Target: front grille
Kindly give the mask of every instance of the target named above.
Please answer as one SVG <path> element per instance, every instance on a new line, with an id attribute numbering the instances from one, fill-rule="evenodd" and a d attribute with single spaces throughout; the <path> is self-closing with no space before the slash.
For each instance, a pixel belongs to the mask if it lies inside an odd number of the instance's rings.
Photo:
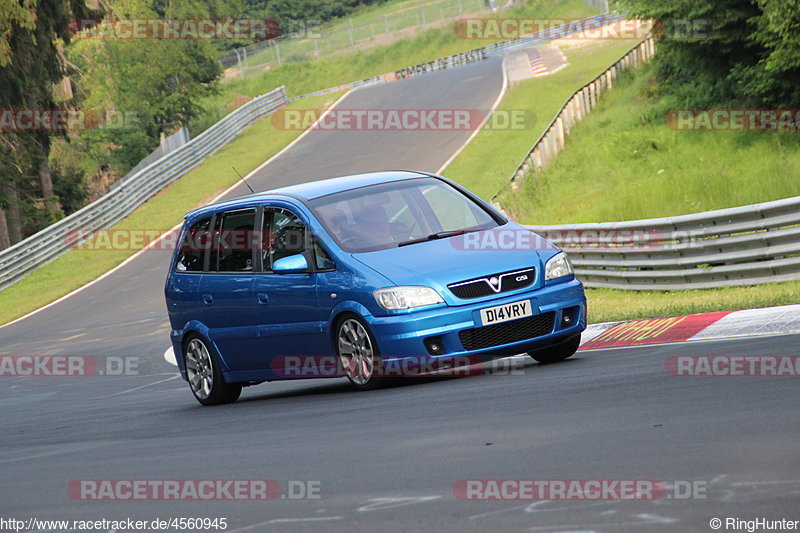
<path id="1" fill-rule="evenodd" d="M 482 349 L 512 343 L 545 335 L 551 333 L 554 327 L 555 313 L 549 312 L 543 314 L 498 324 L 464 330 L 459 333 L 463 348 L 469 351 Z"/>
<path id="2" fill-rule="evenodd" d="M 524 270 L 508 272 L 487 276 L 449 285 L 448 287 L 455 296 L 462 299 L 470 299 L 482 297 L 504 292 L 520 289 L 531 285 L 535 280 L 536 268 L 530 268 Z M 495 277 L 498 281 L 498 285 L 493 285 L 490 280 Z"/>

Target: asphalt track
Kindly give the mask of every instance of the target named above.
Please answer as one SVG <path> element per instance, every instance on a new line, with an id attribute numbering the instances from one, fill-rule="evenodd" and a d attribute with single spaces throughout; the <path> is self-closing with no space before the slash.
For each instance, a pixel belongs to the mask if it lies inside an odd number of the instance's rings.
<path id="1" fill-rule="evenodd" d="M 273 383 L 247 389 L 237 404 L 202 409 L 161 355 L 169 339 L 162 290 L 168 253 L 147 251 L 112 275 L 60 303 L 0 331 L 0 355 L 90 355 L 103 362 L 122 358 L 137 363 L 138 375 L 73 378 L 2 378 L 0 433 L 0 517 L 61 519 L 227 517 L 230 531 L 605 531 L 711 531 L 707 523 L 714 517 L 800 519 L 800 415 L 796 378 L 683 378 L 668 376 L 663 362 L 672 355 L 798 355 L 798 335 L 586 351 L 565 363 L 543 367 L 529 360 L 523 372 L 487 374 L 464 378 L 415 379 L 367 393 L 354 393 L 342 379 Z M 470 132 L 314 132 L 250 179 L 257 190 L 350 172 L 398 168 L 436 170 L 464 141 Z M 699 481 L 707 486 L 705 498 L 640 502 L 473 502 L 458 500 L 452 491 L 459 479 L 650 479 L 671 482 Z M 279 499 L 269 502 L 93 502 L 72 500 L 66 491 L 70 481 L 83 479 L 273 479 L 285 488 L 290 480 L 319 482 L 321 499 Z M 354 92 L 340 104 L 350 108 L 489 108 L 501 89 L 500 63 L 495 60 Z"/>

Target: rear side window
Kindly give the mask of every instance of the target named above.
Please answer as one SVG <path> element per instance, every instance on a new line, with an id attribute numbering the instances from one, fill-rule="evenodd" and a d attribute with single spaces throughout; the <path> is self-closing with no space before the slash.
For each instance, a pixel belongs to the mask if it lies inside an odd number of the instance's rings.
<path id="1" fill-rule="evenodd" d="M 265 210 L 263 234 L 263 266 L 266 271 L 271 271 L 275 261 L 287 257 L 299 254 L 306 255 L 307 261 L 311 264 L 310 258 L 307 253 L 309 249 L 307 237 L 306 226 L 295 214 L 288 210 L 280 208 L 273 208 Z"/>
<path id="2" fill-rule="evenodd" d="M 253 272 L 253 251 L 257 242 L 254 230 L 256 209 L 245 209 L 227 212 L 217 215 L 214 243 L 210 258 L 209 270 L 221 272 Z"/>
<path id="3" fill-rule="evenodd" d="M 183 272 L 202 272 L 204 267 L 204 262 L 205 252 L 211 248 L 212 241 L 211 222 L 211 217 L 207 217 L 196 222 L 185 232 L 179 253 L 178 260 L 176 264 L 176 270 Z"/>

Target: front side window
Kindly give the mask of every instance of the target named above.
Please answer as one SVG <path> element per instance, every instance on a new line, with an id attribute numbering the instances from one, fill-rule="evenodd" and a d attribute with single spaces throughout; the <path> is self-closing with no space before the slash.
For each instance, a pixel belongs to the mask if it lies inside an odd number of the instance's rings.
<path id="1" fill-rule="evenodd" d="M 209 270 L 223 272 L 248 272 L 253 271 L 255 209 L 245 209 L 222 213 L 217 216 L 214 244 L 210 258 Z"/>
<path id="2" fill-rule="evenodd" d="M 445 232 L 474 231 L 493 228 L 499 225 L 498 219 L 483 207 L 444 181 L 434 178 L 418 178 L 368 186 L 329 195 L 313 200 L 311 204 L 317 216 L 343 249 L 350 252 L 365 252 L 381 250 L 423 240 L 432 235 Z"/>
<path id="3" fill-rule="evenodd" d="M 184 234 L 180 248 L 175 269 L 180 272 L 202 272 L 204 268 L 204 264 L 205 252 L 211 248 L 212 240 L 211 221 L 213 217 L 206 217 L 194 223 Z"/>

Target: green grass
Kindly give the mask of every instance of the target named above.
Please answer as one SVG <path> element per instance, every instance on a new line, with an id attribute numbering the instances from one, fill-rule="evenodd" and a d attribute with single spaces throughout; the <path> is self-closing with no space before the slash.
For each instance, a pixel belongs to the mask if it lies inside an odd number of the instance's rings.
<path id="1" fill-rule="evenodd" d="M 274 127 L 269 117 L 264 117 L 189 173 L 166 188 L 130 215 L 112 227 L 112 231 L 141 230 L 167 230 L 180 222 L 184 214 L 193 208 L 204 204 L 239 180 L 231 168 L 233 166 L 244 175 L 278 152 L 303 132 Z M 75 249 L 33 272 L 19 282 L 2 291 L 0 302 L 0 324 L 4 324 L 53 301 L 103 274 L 134 254 L 136 250 L 105 250 Z M 297 102 L 288 107 L 327 107 L 335 100 L 332 95 L 324 95 Z"/>
<path id="2" fill-rule="evenodd" d="M 614 221 L 682 214 L 778 199 L 800 194 L 800 180 L 794 179 L 800 170 L 800 140 L 795 133 L 678 132 L 667 128 L 662 117 L 670 106 L 660 99 L 649 66 L 621 78 L 612 92 L 608 93 L 597 108 L 569 135 L 565 152 L 536 180 L 530 176 L 517 193 L 500 195 L 500 204 L 522 223 L 545 224 Z M 517 137 L 513 132 L 483 131 L 444 173 L 487 198 L 499 190 L 572 89 L 591 72 L 589 66 L 601 56 L 569 58 L 573 66 L 552 77 L 529 81 L 510 91 L 501 107 L 506 109 L 533 108 L 542 119 L 540 129 Z M 587 289 L 590 322 L 595 323 L 800 303 L 800 281 L 747 287 L 680 291 L 627 291 L 603 289 Z"/>
<path id="3" fill-rule="evenodd" d="M 317 39 L 305 37 L 291 38 L 279 42 L 281 61 L 294 61 L 316 57 L 329 57 L 334 55 L 352 53 L 353 44 L 360 50 L 382 45 L 397 39 L 414 27 L 422 27 L 422 13 L 424 8 L 426 24 L 442 24 L 442 17 L 447 20 L 459 15 L 459 2 L 464 15 L 487 11 L 483 0 L 394 0 L 389 2 L 362 7 L 350 16 L 333 20 L 323 25 L 315 31 Z M 275 67 L 278 63 L 277 53 L 274 46 L 270 46 L 247 57 L 247 65 L 252 68 L 268 63 Z M 353 43 L 349 39 L 352 32 Z M 402 33 L 396 33 L 400 30 L 407 30 Z"/>
<path id="4" fill-rule="evenodd" d="M 666 126 L 664 115 L 672 106 L 658 95 L 649 65 L 628 75 L 601 102 L 588 118 L 574 128 L 567 140 L 567 149 L 537 180 L 527 178 L 517 193 L 500 195 L 499 201 L 525 223 L 548 224 L 617 221 L 678 215 L 751 204 L 800 195 L 800 181 L 794 177 L 800 174 L 800 137 L 794 132 L 677 131 Z"/>
<path id="5" fill-rule="evenodd" d="M 717 311 L 727 311 L 792 304 L 800 303 L 800 281 L 770 284 L 750 287 L 734 287 L 718 289 L 675 291 L 652 291 L 642 292 L 602 289 L 586 289 L 590 323 L 597 323 L 645 318 L 656 318 Z"/>
<path id="6" fill-rule="evenodd" d="M 521 110 L 532 111 L 535 116 L 535 122 L 531 128 L 526 130 L 504 129 L 483 129 L 472 142 L 443 172 L 450 178 L 462 184 L 486 200 L 503 187 L 526 153 L 548 125 L 565 101 L 573 92 L 605 70 L 637 43 L 629 41 L 604 41 L 591 46 L 564 51 L 570 65 L 553 75 L 526 80 L 509 89 L 497 110 L 504 111 Z"/>
<path id="7" fill-rule="evenodd" d="M 238 95 L 257 96 L 281 85 L 286 86 L 289 96 L 296 96 L 394 71 L 406 67 L 490 44 L 491 40 L 473 40 L 456 37 L 453 27 L 449 26 L 421 31 L 414 36 L 389 45 L 336 58 L 297 62 L 289 62 L 279 67 L 272 68 L 256 77 L 242 80 L 236 79 L 221 84 L 219 93 L 200 102 L 205 112 L 189 126 L 193 134 L 203 130 L 231 111 L 228 107 Z M 590 16 L 593 12 L 583 0 L 530 0 L 521 6 L 496 13 L 492 16 L 551 18 L 580 18 Z"/>

